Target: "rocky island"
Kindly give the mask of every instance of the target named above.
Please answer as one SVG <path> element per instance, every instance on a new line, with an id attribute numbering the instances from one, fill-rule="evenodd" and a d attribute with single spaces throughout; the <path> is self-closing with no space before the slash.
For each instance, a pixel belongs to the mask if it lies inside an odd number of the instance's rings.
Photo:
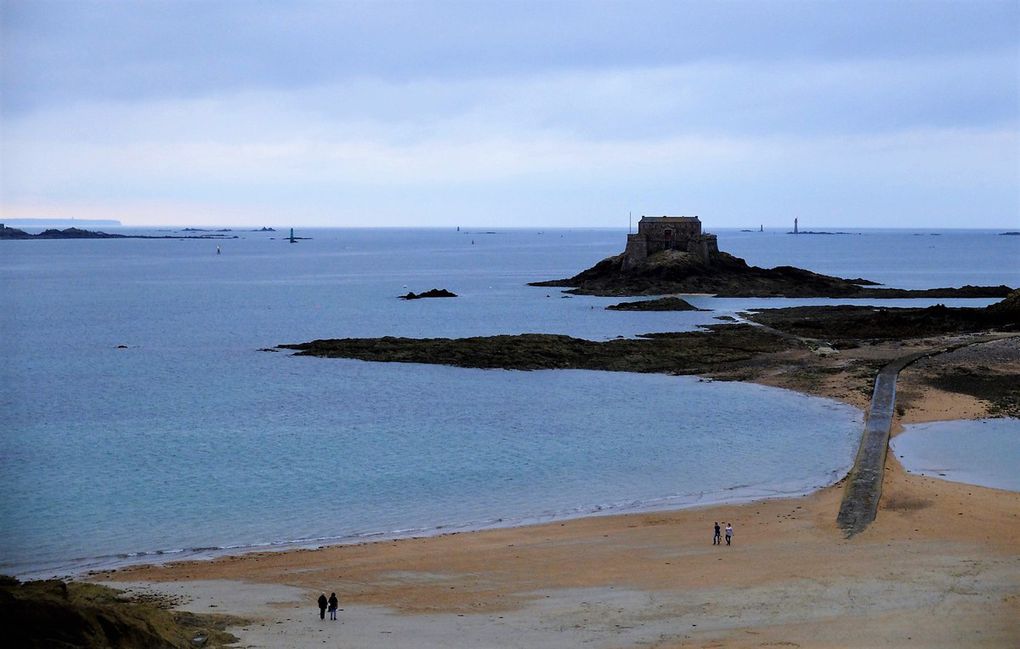
<path id="1" fill-rule="evenodd" d="M 823 297 L 846 298 L 889 298 L 1006 297 L 1012 288 L 1005 286 L 987 287 L 937 288 L 918 290 L 879 288 L 877 283 L 862 278 L 848 279 L 825 275 L 790 266 L 781 266 L 769 269 L 749 265 L 743 259 L 719 250 L 716 235 L 703 233 L 698 216 L 660 217 L 641 217 L 636 234 L 628 235 L 626 250 L 621 254 L 606 259 L 570 278 L 531 283 L 533 286 L 569 288 L 568 293 L 603 296 L 661 295 L 680 293 L 702 293 L 725 297 Z"/>
<path id="2" fill-rule="evenodd" d="M 457 297 L 456 294 L 446 289 L 434 288 L 420 293 L 408 292 L 407 294 L 399 296 L 402 300 L 412 300 L 432 298 L 446 298 Z"/>

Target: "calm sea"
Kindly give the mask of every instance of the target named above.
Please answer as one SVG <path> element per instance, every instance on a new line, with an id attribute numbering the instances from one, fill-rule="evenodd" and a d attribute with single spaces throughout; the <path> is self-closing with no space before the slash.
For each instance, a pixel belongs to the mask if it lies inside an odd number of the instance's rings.
<path id="1" fill-rule="evenodd" d="M 235 232 L 231 240 L 0 241 L 2 389 L 0 393 L 0 572 L 25 576 L 67 574 L 134 561 L 207 556 L 228 550 L 320 544 L 506 525 L 608 512 L 663 508 L 808 492 L 841 478 L 852 461 L 861 427 L 862 413 L 841 404 L 760 386 L 664 376 L 572 371 L 519 372 L 303 358 L 259 349 L 326 336 L 458 336 L 531 332 L 562 333 L 599 340 L 648 332 L 688 330 L 748 307 L 831 302 L 826 300 L 690 299 L 711 312 L 641 313 L 604 311 L 612 299 L 564 296 L 556 289 L 527 287 L 529 281 L 569 276 L 624 247 L 624 230 L 365 230 L 302 230 L 308 240 L 289 245 L 276 233 Z M 758 265 L 786 264 L 908 288 L 969 284 L 1020 284 L 1020 239 L 987 232 L 865 231 L 855 235 L 805 236 L 719 231 L 721 247 Z M 436 287 L 454 291 L 460 298 L 403 302 L 395 296 Z M 951 304 L 984 305 L 991 300 L 937 300 Z"/>

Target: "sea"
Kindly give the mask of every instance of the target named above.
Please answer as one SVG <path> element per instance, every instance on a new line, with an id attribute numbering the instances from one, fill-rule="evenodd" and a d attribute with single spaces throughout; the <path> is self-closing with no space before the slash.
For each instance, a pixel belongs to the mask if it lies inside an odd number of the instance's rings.
<path id="1" fill-rule="evenodd" d="M 625 247 L 626 229 L 298 229 L 296 244 L 285 233 L 235 228 L 218 239 L 0 240 L 0 572 L 24 578 L 80 575 L 91 570 L 260 550 L 327 545 L 525 524 L 599 514 L 667 509 L 808 493 L 842 479 L 852 462 L 863 424 L 862 412 L 838 402 L 751 384 L 702 380 L 697 377 L 563 370 L 525 372 L 299 357 L 274 346 L 322 338 L 395 336 L 453 337 L 540 332 L 603 340 L 655 332 L 692 330 L 751 308 L 838 303 L 983 306 L 995 300 L 871 300 L 686 298 L 705 312 L 621 312 L 604 310 L 619 299 L 567 295 L 559 289 L 527 286 L 528 282 L 571 276 Z M 971 284 L 1020 286 L 1020 238 L 991 231 L 852 230 L 849 234 L 815 235 L 718 230 L 720 248 L 760 266 L 794 265 L 822 273 L 870 279 L 891 287 L 918 288 Z M 399 294 L 445 287 L 458 298 L 403 301 Z M 111 232 L 165 236 L 205 234 L 172 229 L 109 228 Z"/>

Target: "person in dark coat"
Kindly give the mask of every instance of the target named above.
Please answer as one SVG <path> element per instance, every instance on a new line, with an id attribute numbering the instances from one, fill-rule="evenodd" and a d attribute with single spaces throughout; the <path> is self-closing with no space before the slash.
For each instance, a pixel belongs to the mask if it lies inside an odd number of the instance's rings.
<path id="1" fill-rule="evenodd" d="M 325 613 L 328 605 L 327 598 L 323 592 L 317 600 L 320 612 L 320 619 L 325 619 Z"/>
<path id="2" fill-rule="evenodd" d="M 338 599 L 335 592 L 331 594 L 328 600 L 328 608 L 330 615 L 331 620 L 337 620 Z"/>
<path id="3" fill-rule="evenodd" d="M 721 541 L 721 529 L 719 523 L 715 521 L 714 528 L 713 545 L 719 545 Z"/>

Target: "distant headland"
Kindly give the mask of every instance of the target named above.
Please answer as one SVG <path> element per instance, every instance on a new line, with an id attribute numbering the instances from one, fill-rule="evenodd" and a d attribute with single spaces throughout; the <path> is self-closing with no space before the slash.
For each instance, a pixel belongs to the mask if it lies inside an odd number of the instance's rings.
<path id="1" fill-rule="evenodd" d="M 664 295 L 682 293 L 711 294 L 722 297 L 821 297 L 844 298 L 1003 298 L 1012 291 L 1005 285 L 991 287 L 973 286 L 916 290 L 877 288 L 878 284 L 863 278 L 847 279 L 825 275 L 790 266 L 783 266 L 767 269 L 748 265 L 745 260 L 719 250 L 716 235 L 702 232 L 702 225 L 698 216 L 643 216 L 638 224 L 638 232 L 628 235 L 626 249 L 622 254 L 607 258 L 571 278 L 534 282 L 533 286 L 569 288 L 568 293 L 603 296 Z"/>
<path id="2" fill-rule="evenodd" d="M 229 235 L 221 233 L 198 235 L 130 235 L 88 230 L 72 227 L 61 229 L 51 228 L 37 234 L 31 234 L 20 229 L 9 227 L 4 223 L 0 223 L 0 240 L 66 239 L 237 239 L 237 235 Z"/>

